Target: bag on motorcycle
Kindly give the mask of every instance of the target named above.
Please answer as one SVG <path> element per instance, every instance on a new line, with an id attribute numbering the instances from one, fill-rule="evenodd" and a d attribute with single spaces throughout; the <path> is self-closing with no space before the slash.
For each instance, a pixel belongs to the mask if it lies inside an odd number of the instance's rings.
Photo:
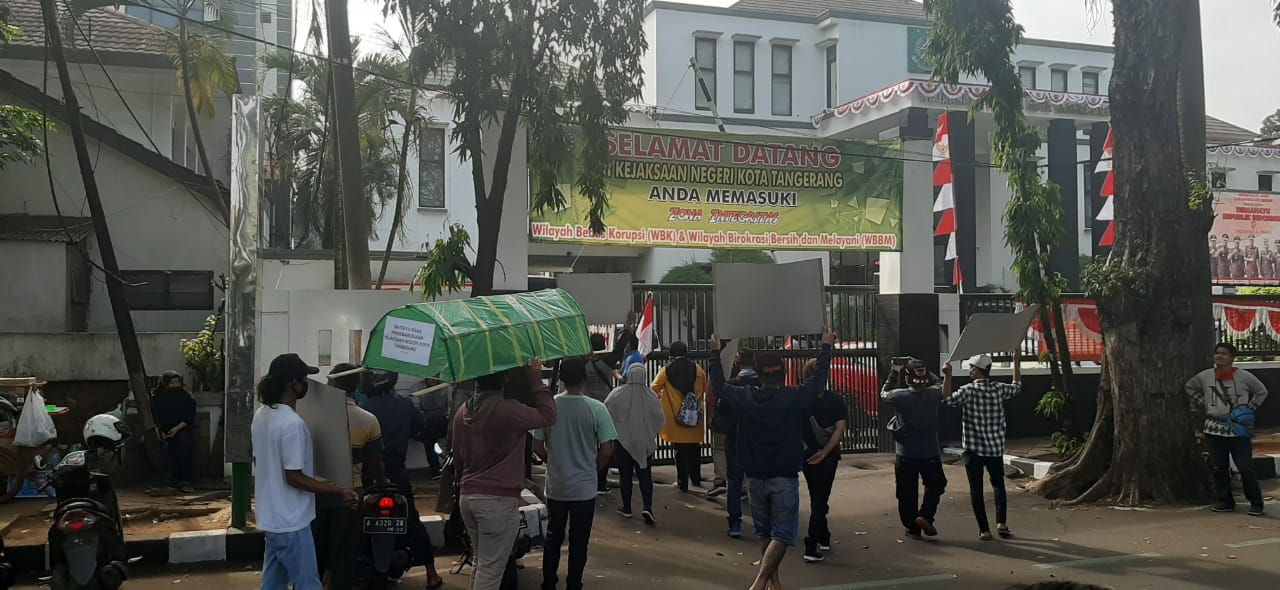
<path id="1" fill-rule="evenodd" d="M 14 442 L 16 446 L 36 448 L 57 438 L 57 432 L 53 421 L 46 410 L 45 400 L 37 390 L 33 389 L 28 392 L 23 409 L 16 428 Z"/>

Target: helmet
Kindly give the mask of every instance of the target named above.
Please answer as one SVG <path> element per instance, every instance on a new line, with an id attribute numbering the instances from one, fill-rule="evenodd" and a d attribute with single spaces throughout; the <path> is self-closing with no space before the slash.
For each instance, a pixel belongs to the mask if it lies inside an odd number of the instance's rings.
<path id="1" fill-rule="evenodd" d="M 365 388 L 367 389 L 366 394 L 382 394 L 392 391 L 398 382 L 398 373 L 382 370 L 373 369 L 368 371 L 366 375 Z"/>
<path id="2" fill-rule="evenodd" d="M 923 361 L 916 359 L 911 359 L 904 369 L 904 377 L 906 382 L 909 387 L 928 387 L 934 384 L 934 378 L 929 372 L 927 367 Z"/>
<path id="3" fill-rule="evenodd" d="M 89 448 L 100 448 L 105 449 L 118 448 L 130 434 L 130 429 L 122 420 L 109 414 L 101 414 L 91 417 L 85 424 L 82 431 L 85 442 Z"/>

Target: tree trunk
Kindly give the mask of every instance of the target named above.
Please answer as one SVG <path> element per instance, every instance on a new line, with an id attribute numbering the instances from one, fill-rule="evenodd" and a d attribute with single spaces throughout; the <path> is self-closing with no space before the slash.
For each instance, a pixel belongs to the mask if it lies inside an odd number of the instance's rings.
<path id="1" fill-rule="evenodd" d="M 494 289 L 494 275 L 497 268 L 497 254 L 502 215 L 515 139 L 518 128 L 521 111 L 517 97 L 523 94 L 523 82 L 518 77 L 513 86 L 509 105 L 514 105 L 504 112 L 501 122 L 499 141 L 494 157 L 492 180 L 487 191 L 482 190 L 484 183 L 483 168 L 484 162 L 482 157 L 473 157 L 473 180 L 481 190 L 477 190 L 477 227 L 478 235 L 472 293 L 472 297 L 492 294 Z M 478 197 L 486 193 L 485 199 Z"/>
<path id="2" fill-rule="evenodd" d="M 225 218 L 229 220 L 229 204 L 223 200 L 222 193 L 216 181 L 202 136 L 194 103 L 191 82 L 198 74 L 192 66 L 189 57 L 189 49 L 187 43 L 187 31 L 186 20 L 179 18 L 179 33 L 178 50 L 183 72 L 183 78 L 182 83 L 187 117 L 191 127 L 192 135 L 203 172 L 210 189 L 212 198 L 216 201 Z"/>
<path id="3" fill-rule="evenodd" d="M 341 0 L 326 0 L 328 23 L 328 39 L 334 107 L 339 173 L 340 171 L 346 267 L 349 289 L 370 289 L 371 283 L 369 263 L 367 208 L 362 177 L 360 145 L 352 63 L 352 54 L 346 1 Z"/>
<path id="4" fill-rule="evenodd" d="M 415 124 L 418 95 L 418 89 L 410 89 L 410 100 L 404 123 L 404 134 L 401 141 L 397 187 L 397 192 L 392 224 L 387 239 L 376 284 L 376 289 L 381 289 L 384 281 L 396 237 L 403 219 L 404 201 L 408 178 L 407 167 L 407 161 Z"/>
<path id="5" fill-rule="evenodd" d="M 62 45 L 61 32 L 54 0 L 40 0 L 44 27 L 60 81 L 69 129 L 72 137 L 86 200 L 91 216 L 103 269 L 106 275 L 105 283 L 128 377 L 131 394 L 136 404 L 142 428 L 138 436 L 151 465 L 163 471 L 165 464 L 151 410 L 149 393 L 145 385 L 145 367 L 132 318 L 119 276 L 119 268 L 110 234 L 106 216 L 89 153 L 80 109 Z"/>
<path id="6" fill-rule="evenodd" d="M 1118 197 L 1116 242 L 1098 304 L 1104 334 L 1104 391 L 1110 391 L 1114 445 L 1092 439 L 1076 466 L 1058 474 L 1069 482 L 1064 491 L 1085 490 L 1079 500 L 1109 498 L 1126 505 L 1200 502 L 1210 497 L 1203 459 L 1196 445 L 1190 403 L 1183 386 L 1197 369 L 1208 366 L 1212 341 L 1206 338 L 1212 324 L 1208 253 L 1204 247 L 1211 207 L 1191 208 L 1180 125 L 1179 98 L 1181 60 L 1187 30 L 1199 28 L 1192 0 L 1113 0 L 1116 40 L 1110 104 L 1115 136 L 1115 173 Z M 1100 476 L 1093 470 L 1108 454 L 1111 462 Z"/>

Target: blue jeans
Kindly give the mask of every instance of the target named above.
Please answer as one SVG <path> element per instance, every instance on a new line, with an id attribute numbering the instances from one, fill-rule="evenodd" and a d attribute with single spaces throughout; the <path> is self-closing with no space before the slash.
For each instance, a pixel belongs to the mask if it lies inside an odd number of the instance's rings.
<path id="1" fill-rule="evenodd" d="M 726 438 L 725 447 L 727 487 L 726 505 L 730 524 L 740 524 L 742 519 L 743 469 L 740 460 L 735 437 L 731 435 Z"/>
<path id="2" fill-rule="evenodd" d="M 789 546 L 795 546 L 799 525 L 799 496 L 798 477 L 776 477 L 767 479 L 746 478 L 751 500 L 752 515 L 755 534 L 761 539 L 777 541 Z"/>
<path id="3" fill-rule="evenodd" d="M 266 552 L 264 557 L 261 590 L 286 590 L 292 581 L 294 590 L 322 590 L 318 572 L 314 542 L 310 526 L 297 531 L 286 533 L 265 533 Z"/>

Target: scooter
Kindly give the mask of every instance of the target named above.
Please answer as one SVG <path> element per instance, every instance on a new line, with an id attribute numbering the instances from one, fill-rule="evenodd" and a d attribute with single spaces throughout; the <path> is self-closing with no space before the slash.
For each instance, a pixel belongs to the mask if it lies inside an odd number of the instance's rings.
<path id="1" fill-rule="evenodd" d="M 408 542 L 408 504 L 405 496 L 392 486 L 369 489 L 361 500 L 362 526 L 366 542 L 359 561 L 359 580 L 366 589 L 377 590 L 386 587 L 391 581 L 399 579 L 413 564 Z"/>
<path id="2" fill-rule="evenodd" d="M 9 590 L 14 582 L 14 571 L 11 564 L 4 560 L 5 548 L 3 538 L 0 538 L 0 590 Z"/>

